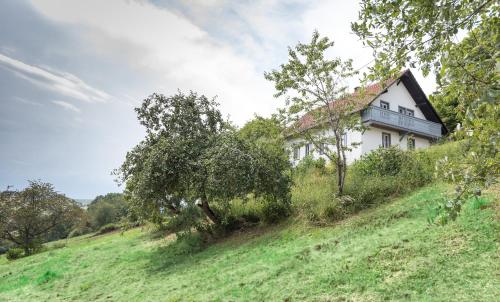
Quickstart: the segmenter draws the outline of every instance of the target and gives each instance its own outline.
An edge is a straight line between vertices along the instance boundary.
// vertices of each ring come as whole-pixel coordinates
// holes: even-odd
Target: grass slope
[[[470,203],[457,221],[443,227],[429,226],[426,219],[429,204],[447,188],[443,185],[435,185],[417,191],[406,197],[359,214],[330,227],[314,228],[288,222],[282,225],[250,233],[237,235],[198,252],[191,252],[188,242],[176,243],[167,238],[155,239],[139,229],[92,238],[82,237],[70,240],[66,247],[10,262],[0,257],[0,301],[255,301],[372,301],[395,300],[438,301],[497,301],[500,295],[498,237],[499,232],[498,201],[484,199],[479,203]]]

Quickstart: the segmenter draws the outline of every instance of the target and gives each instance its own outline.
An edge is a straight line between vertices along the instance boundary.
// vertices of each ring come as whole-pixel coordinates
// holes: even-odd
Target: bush
[[[20,248],[12,248],[8,250],[6,254],[6,258],[9,260],[15,260],[23,257],[24,255],[24,250]]]
[[[263,222],[270,224],[278,222],[283,219],[289,216],[290,212],[290,205],[281,202],[273,201],[264,201],[260,217]]]
[[[362,156],[360,160],[356,161],[353,165],[355,170],[356,170],[361,174],[367,176],[394,176],[399,174],[405,162],[411,159],[407,152],[404,151],[397,147],[392,147],[388,148],[379,148],[367,154]]]
[[[92,232],[92,229],[88,227],[78,227],[74,229],[68,234],[67,238],[71,238],[84,235],[89,233]]]
[[[328,167],[315,166],[313,159],[308,159],[303,163],[299,164],[294,172],[294,185],[292,189],[292,207],[295,213],[300,217],[315,224],[323,224],[329,221],[337,220],[363,209],[380,204],[391,198],[411,191],[429,183],[434,179],[435,165],[436,161],[446,156],[453,158],[459,156],[462,148],[460,143],[448,143],[421,150],[411,151],[404,151],[398,148],[378,149],[364,156],[349,167],[344,190],[345,196],[336,197],[335,174],[324,172]]]
[[[300,170],[300,173],[294,173],[294,185],[292,188],[292,209],[296,215],[308,221],[316,224],[321,223],[321,219],[330,215],[325,215],[325,211],[330,211],[331,206],[335,208],[337,188],[335,184],[336,178],[330,173],[325,173],[323,169],[312,166],[306,169]]]
[[[120,229],[120,226],[116,224],[112,223],[102,226],[98,231],[97,231],[95,235],[100,235],[115,231]]]
[[[312,170],[313,170],[319,173],[324,174],[327,172],[326,164],[326,160],[324,158],[314,159],[310,156],[306,156],[298,163],[294,170],[295,174],[303,175],[306,174]]]

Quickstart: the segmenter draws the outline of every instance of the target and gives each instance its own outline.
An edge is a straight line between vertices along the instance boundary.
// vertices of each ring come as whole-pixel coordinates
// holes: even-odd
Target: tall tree
[[[10,241],[23,248],[26,255],[33,253],[41,244],[48,233],[60,225],[75,222],[78,215],[82,210],[77,203],[61,194],[57,193],[51,184],[38,181],[30,181],[28,187],[21,191],[12,191],[8,190],[0,193],[0,238]]]
[[[363,128],[358,115],[352,114],[357,105],[355,100],[347,97],[347,86],[343,84],[346,79],[355,75],[351,60],[343,61],[339,58],[328,59],[325,54],[334,46],[334,42],[325,37],[320,37],[319,33],[315,31],[309,44],[300,43],[288,51],[289,58],[287,63],[281,65],[279,69],[265,73],[265,78],[273,82],[277,91],[275,97],[286,96],[286,106],[280,111],[289,135],[298,135],[314,145],[316,150],[321,152],[336,165],[338,194],[342,195],[347,171],[346,152],[360,142],[350,142],[346,144],[342,137],[349,131],[358,131]]]

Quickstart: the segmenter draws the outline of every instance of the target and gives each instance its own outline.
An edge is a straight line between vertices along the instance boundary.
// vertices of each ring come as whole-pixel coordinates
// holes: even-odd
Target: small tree
[[[98,196],[88,205],[87,212],[89,216],[93,229],[98,229],[102,226],[110,223],[114,223],[118,222],[123,218],[127,217],[127,204],[124,197],[122,193],[109,193],[103,196],[102,195]]]
[[[336,164],[338,194],[342,195],[347,170],[346,153],[360,142],[350,142],[346,144],[342,137],[349,131],[359,131],[363,128],[358,115],[352,114],[357,105],[355,99],[348,97],[346,91],[348,87],[342,84],[344,80],[354,75],[351,60],[343,61],[339,58],[327,59],[325,55],[335,44],[326,37],[320,37],[319,33],[315,31],[309,44],[300,43],[293,48],[289,48],[289,61],[285,64],[281,65],[280,69],[265,73],[265,78],[274,82],[277,92],[274,97],[286,96],[286,106],[281,111],[289,135],[298,135],[314,145],[315,149],[322,152],[326,157]]]
[[[146,99],[141,107],[136,109],[140,121],[146,128],[147,135],[143,141],[127,154],[125,161],[117,171],[121,181],[126,183],[126,196],[130,202],[131,209],[141,215],[143,219],[148,219],[161,224],[165,218],[184,214],[196,204],[213,224],[219,225],[224,222],[219,212],[235,197],[244,197],[250,193],[274,196],[286,201],[288,197],[289,183],[287,177],[282,177],[287,166],[278,164],[268,168],[275,173],[260,173],[266,169],[260,164],[269,164],[256,159],[261,155],[254,147],[238,137],[234,131],[222,118],[215,101],[192,92],[188,95],[180,93],[170,97],[154,94]],[[266,187],[264,192],[256,185],[263,182],[281,184],[281,187]],[[285,180],[278,183],[270,177]],[[197,221],[192,221],[192,225],[196,225]],[[217,209],[213,205],[220,205]]]
[[[39,181],[29,181],[29,186],[25,189],[21,191],[12,191],[8,190],[0,193],[0,238],[10,241],[23,248],[26,255],[30,255],[40,246],[47,234],[59,225],[72,223],[81,211],[81,209],[74,201],[55,191],[53,185]]]

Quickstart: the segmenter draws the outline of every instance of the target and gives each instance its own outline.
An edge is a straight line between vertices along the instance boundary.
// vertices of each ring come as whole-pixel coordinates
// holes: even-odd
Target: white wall
[[[414,110],[415,117],[422,119],[426,119],[421,110],[417,107],[415,102],[402,82],[401,81],[398,86],[396,81],[394,84],[387,88],[387,92],[382,94],[375,99],[370,105],[380,107],[380,100],[390,103],[390,110],[392,111],[399,112],[398,109],[399,106]]]
[[[287,141],[290,152],[290,159],[292,163],[296,164],[305,157],[305,150],[306,148],[304,144],[305,140],[301,138],[294,138]],[[347,131],[347,143],[349,147],[353,143],[362,143],[362,136],[361,132],[357,131]],[[352,147],[351,151],[346,153],[346,159],[349,164],[360,157],[362,153],[361,149],[361,145],[355,147]],[[326,155],[320,155],[317,149],[316,151],[313,145],[311,143],[312,157],[316,159],[322,158],[327,159]],[[299,150],[299,159],[294,161],[293,156],[293,147],[300,145]],[[335,145],[329,145],[329,150],[335,150]],[[329,131],[323,135],[329,135],[333,136],[333,132]]]
[[[358,159],[364,154],[378,148],[382,145],[382,132],[391,133],[391,145],[399,146],[402,150],[407,150],[407,143],[408,135],[404,135],[400,141],[400,133],[396,130],[389,130],[378,128],[372,126],[363,132],[348,132],[348,146],[353,142],[360,142],[362,143],[347,154],[347,161],[349,164]],[[380,107],[380,100],[390,103],[390,111],[399,112],[399,106],[414,110],[414,117],[422,119],[426,119],[421,110],[416,105],[413,99],[402,82],[398,85],[397,82],[388,87],[387,92],[380,95],[370,105]],[[299,160],[293,160],[293,146],[305,142],[300,138],[295,138],[288,141],[288,145],[291,151],[290,156],[291,161],[295,164],[305,157],[305,145],[300,146]],[[416,149],[430,146],[429,139],[414,136]],[[313,145],[311,145],[312,155],[315,159],[322,157],[326,159],[324,155],[322,156],[315,150]],[[335,146],[330,146],[331,150],[334,150]]]
[[[407,150],[407,145],[408,135],[404,135],[400,141],[400,135],[398,131],[384,129],[373,127],[369,127],[362,135],[362,154],[365,154],[375,149],[379,148],[382,144],[382,132],[391,134],[391,146],[397,146],[404,150]],[[415,148],[424,148],[430,146],[430,141],[427,139],[419,137],[413,137],[415,140]]]

